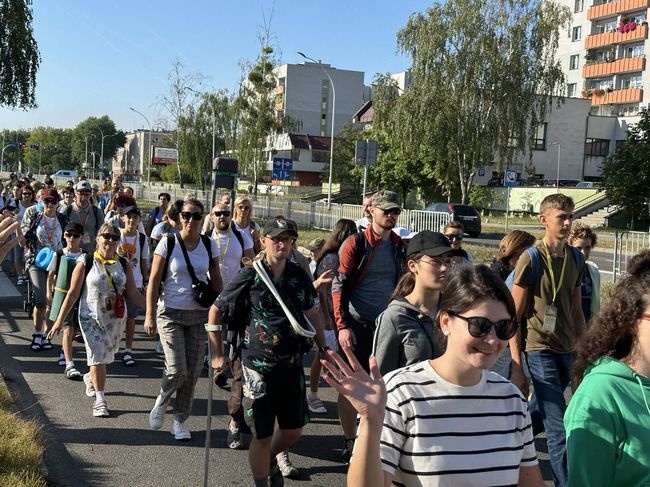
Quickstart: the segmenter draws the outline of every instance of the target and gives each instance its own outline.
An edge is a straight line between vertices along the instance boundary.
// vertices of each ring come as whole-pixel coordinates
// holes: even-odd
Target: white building
[[[126,142],[124,146],[117,149],[117,153],[113,159],[113,165],[112,169],[115,176],[122,176],[128,180],[140,180],[143,175],[146,177],[150,160],[152,147],[159,145],[163,146],[162,142],[172,136],[171,132],[163,131],[152,131],[140,129],[126,134]]]

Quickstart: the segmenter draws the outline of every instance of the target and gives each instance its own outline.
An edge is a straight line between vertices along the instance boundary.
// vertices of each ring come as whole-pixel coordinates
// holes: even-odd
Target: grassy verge
[[[47,484],[40,474],[40,467],[43,451],[39,438],[39,425],[33,421],[24,420],[10,410],[13,403],[13,399],[3,382],[0,381],[0,485],[16,487],[42,487]]]

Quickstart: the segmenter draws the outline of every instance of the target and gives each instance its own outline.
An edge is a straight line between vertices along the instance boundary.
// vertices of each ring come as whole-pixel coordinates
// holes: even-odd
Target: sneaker
[[[315,414],[326,414],[327,410],[318,395],[313,395],[311,393],[308,397],[308,407],[310,411]]]
[[[66,377],[67,378],[75,381],[80,380],[82,376],[80,372],[76,369],[74,365],[70,364],[72,365],[67,366],[64,373]]]
[[[235,421],[231,419],[228,425],[227,438],[227,444],[229,448],[237,450],[242,449],[243,446],[242,441],[242,435],[238,425]]]
[[[154,406],[151,411],[149,415],[149,424],[152,429],[156,430],[160,430],[163,426],[165,413],[166,412],[167,404],[162,402],[162,397],[160,394],[156,399]]]
[[[269,475],[269,487],[284,487],[284,479],[281,472],[276,458],[274,457],[271,461]]]
[[[345,445],[343,449],[341,457],[342,457],[342,462],[347,465],[349,465],[354,447],[355,439],[346,439],[345,441]]]
[[[95,417],[107,417],[109,416],[109,412],[108,410],[106,401],[101,401],[97,400],[93,405],[92,410],[94,418]]]
[[[182,423],[175,419],[174,419],[170,433],[174,435],[176,440],[182,441],[186,441],[191,440],[191,435],[189,430],[185,422]]]
[[[85,385],[85,394],[89,397],[94,397],[95,395],[95,391],[90,374],[89,372],[83,375],[83,381]]]
[[[283,477],[295,479],[300,479],[300,474],[298,470],[291,462],[288,456],[288,452],[286,450],[276,457],[278,466],[281,473]]]

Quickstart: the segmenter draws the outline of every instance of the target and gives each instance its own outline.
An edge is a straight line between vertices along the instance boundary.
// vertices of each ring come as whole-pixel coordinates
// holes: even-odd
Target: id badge
[[[220,263],[219,266],[221,277],[224,283],[226,283],[230,281],[229,277],[229,269],[224,263]]]
[[[86,245],[91,243],[89,234],[85,233],[82,238],[82,244],[86,244]]]
[[[105,300],[105,307],[107,311],[112,311],[114,306],[114,301],[113,297],[106,297]]]
[[[557,317],[557,308],[552,305],[545,305],[545,311],[543,325],[543,330],[548,333],[553,333],[555,329]]]

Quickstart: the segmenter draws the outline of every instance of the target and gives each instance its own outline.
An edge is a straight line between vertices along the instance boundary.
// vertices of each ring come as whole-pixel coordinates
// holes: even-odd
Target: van
[[[74,170],[58,170],[56,173],[52,174],[52,177],[56,177],[72,179],[76,179],[78,176],[78,171]]]

